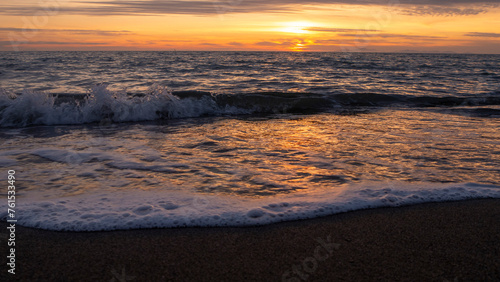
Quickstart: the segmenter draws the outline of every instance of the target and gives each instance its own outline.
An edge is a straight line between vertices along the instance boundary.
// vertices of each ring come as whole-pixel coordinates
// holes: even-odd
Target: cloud
[[[263,42],[259,42],[255,43],[255,45],[260,46],[270,47],[281,46],[289,46],[293,45],[293,43],[289,41],[280,42],[262,41]]]
[[[350,32],[363,31],[361,32],[373,31],[377,31],[379,30],[363,29],[351,29],[335,28],[331,28],[313,27],[308,27],[310,28],[305,28],[303,29],[309,31],[322,32],[326,32],[339,33]]]
[[[15,44],[24,45],[88,45],[106,45],[109,43],[97,42],[70,42],[50,41],[27,41],[23,42],[18,42]],[[0,46],[5,46],[12,45],[12,41],[0,41]]]
[[[134,34],[130,31],[124,30],[98,30],[76,29],[27,29],[23,28],[3,27],[5,28],[0,28],[0,32],[3,31],[17,32],[30,33],[36,32],[47,33],[67,33],[69,32],[75,34],[93,35],[110,36],[125,35],[129,35]]]
[[[255,43],[255,45],[260,46],[280,46],[284,44],[280,43],[279,43],[267,41],[261,41],[263,42],[259,42]]]
[[[500,33],[492,33],[474,32],[470,32],[465,34],[464,35],[464,36],[477,37],[487,37],[500,38]]]
[[[393,38],[404,39],[408,39],[415,40],[413,39],[424,40],[431,40],[442,39],[446,39],[446,37],[436,36],[413,35],[409,34],[403,34],[383,33],[361,34],[346,33],[344,34],[340,34],[340,36],[347,37],[360,37],[381,38]]]
[[[190,14],[199,15],[220,14],[233,12],[238,13],[256,12],[260,10],[265,11],[274,11],[279,12],[283,8],[281,4],[270,3],[265,1],[257,0],[244,1],[238,0],[216,1],[182,1],[178,0],[170,1],[155,0],[133,1],[126,1],[108,0],[110,1],[82,2],[86,5],[70,6],[60,6],[51,13],[56,14],[75,14],[93,16],[126,15],[150,15],[173,14]],[[35,14],[43,10],[41,6],[19,5],[0,5],[0,14],[5,14],[22,16]]]
[[[407,15],[414,16],[432,15],[433,16],[461,16],[476,15],[485,13],[498,6],[495,4],[478,4],[476,5],[471,5],[463,7],[452,7],[436,5],[428,6],[429,5],[421,6],[414,6],[410,8],[403,8],[402,13]]]
[[[315,5],[327,5],[331,4],[350,5],[364,5],[397,6],[402,8],[404,13],[412,15],[473,15],[486,12],[500,4],[500,0],[446,0],[442,1],[432,0],[401,0],[397,1],[385,0],[312,0],[301,1],[297,0],[279,0],[275,1],[261,0],[217,0],[203,1],[189,0],[185,1],[181,0],[168,1],[158,0],[129,0],[85,1],[81,0],[78,5],[62,5],[52,9],[49,14],[75,14],[93,16],[128,15],[150,15],[173,14],[214,15],[228,13],[271,12],[278,13],[300,11],[302,6],[307,4],[309,8]],[[0,4],[0,14],[21,16],[34,15],[38,12],[43,12],[45,8],[31,4]]]

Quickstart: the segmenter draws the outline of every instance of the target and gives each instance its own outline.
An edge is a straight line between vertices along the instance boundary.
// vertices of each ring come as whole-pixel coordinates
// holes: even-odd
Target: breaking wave
[[[326,111],[340,113],[355,108],[400,106],[405,107],[437,107],[482,106],[500,105],[500,96],[495,93],[483,96],[461,97],[445,96],[441,97],[367,93],[347,94],[333,94],[269,92],[226,94],[216,94],[200,91],[183,91],[173,92],[156,84],[144,93],[131,95],[123,91],[112,91],[108,89],[106,84],[95,85],[87,94],[78,95],[72,94],[61,94],[55,95],[37,91],[26,90],[21,94],[12,94],[0,88],[0,127],[22,127],[36,125],[57,125],[80,124],[100,122],[131,122],[150,121],[162,119],[185,118],[208,116],[241,115],[279,113],[301,113],[305,114],[322,112]],[[479,112],[497,116],[499,111],[494,109]]]

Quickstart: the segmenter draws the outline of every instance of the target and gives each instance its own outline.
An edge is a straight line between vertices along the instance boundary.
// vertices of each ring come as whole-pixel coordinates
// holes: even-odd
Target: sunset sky
[[[331,51],[422,52],[496,53],[500,53],[500,0],[481,1],[463,0],[454,1],[414,0],[325,0],[307,1],[285,0],[269,1],[259,0],[171,1],[149,0],[24,0],[18,1],[0,0],[0,50],[214,50]]]

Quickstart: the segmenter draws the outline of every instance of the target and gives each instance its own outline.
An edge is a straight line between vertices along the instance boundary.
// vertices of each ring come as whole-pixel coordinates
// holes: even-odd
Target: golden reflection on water
[[[94,145],[96,132],[81,129],[61,137],[44,139],[44,146],[91,154],[89,158],[76,163],[55,162],[50,160],[34,161],[35,155],[19,155],[17,159],[30,164],[32,174],[40,180],[28,189],[61,189],[62,193],[72,194],[89,189],[140,189],[147,190],[162,189],[179,190],[188,189],[209,193],[220,193],[250,196],[262,196],[286,193],[314,191],[320,189],[335,189],[342,186],[365,181],[434,182],[469,182],[498,184],[500,161],[500,121],[496,119],[484,119],[428,112],[386,110],[373,113],[357,115],[339,115],[329,114],[297,116],[287,115],[257,118],[217,118],[170,122],[164,125],[133,125],[124,130],[118,127],[104,137],[100,136],[101,142]],[[23,141],[37,147],[37,139],[28,139]],[[81,135],[88,136],[88,140],[81,142]],[[94,144],[90,148],[86,142]]]

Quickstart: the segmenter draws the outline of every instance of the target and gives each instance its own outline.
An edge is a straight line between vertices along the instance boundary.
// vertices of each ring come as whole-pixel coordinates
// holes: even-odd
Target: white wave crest
[[[235,114],[243,114],[244,110],[228,107],[220,108],[213,99],[207,96],[200,99],[188,98],[182,99],[172,94],[168,89],[154,84],[142,97],[132,97],[124,91],[110,91],[104,83],[93,87],[82,100],[72,99],[68,101],[58,102],[58,97],[42,92],[26,90],[19,95],[12,94],[0,89],[0,127],[21,127],[33,125],[80,124],[105,121],[120,122],[128,122],[147,121],[166,118],[175,118],[198,117],[204,115]]]

